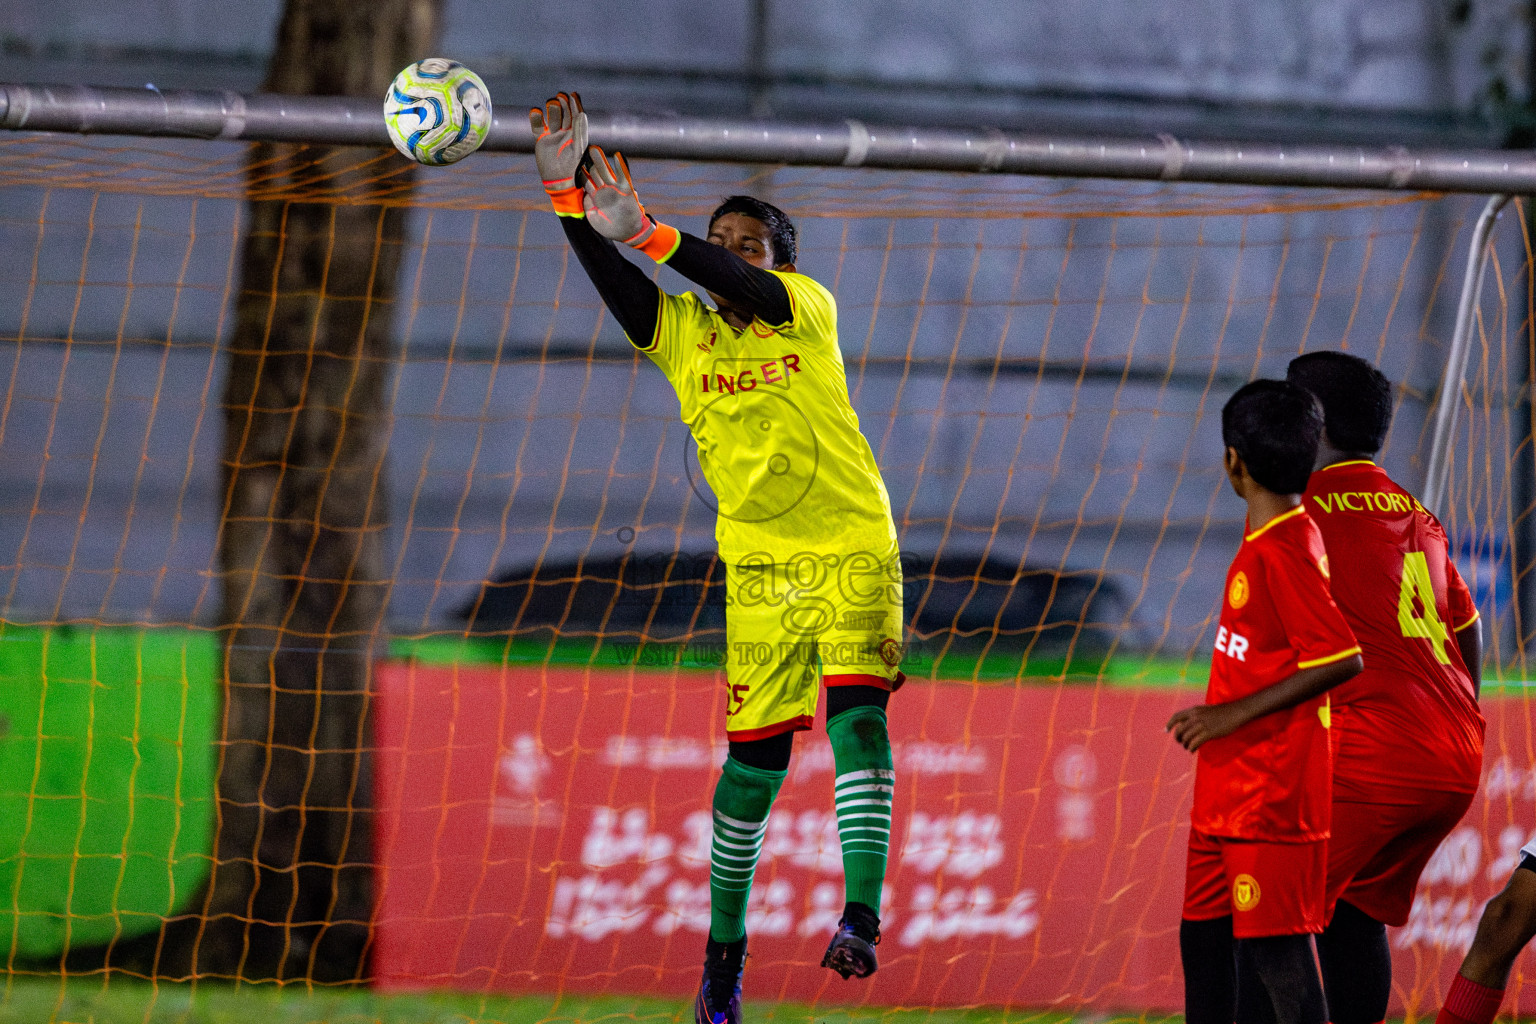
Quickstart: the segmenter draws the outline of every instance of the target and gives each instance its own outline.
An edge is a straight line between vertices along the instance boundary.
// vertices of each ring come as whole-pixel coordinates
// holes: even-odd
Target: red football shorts
[[[1373,918],[1393,927],[1406,924],[1421,872],[1439,844],[1456,827],[1470,805],[1474,794],[1431,790],[1398,790],[1392,795],[1393,803],[1368,802],[1352,791],[1341,794],[1336,787],[1333,801],[1326,884],[1326,918],[1331,921],[1337,901],[1343,899]]]
[[[1234,938],[1250,938],[1322,932],[1324,924],[1324,887],[1328,842],[1281,843],[1232,839],[1191,831],[1190,836],[1183,918],[1190,920],[1208,920],[1232,914]]]

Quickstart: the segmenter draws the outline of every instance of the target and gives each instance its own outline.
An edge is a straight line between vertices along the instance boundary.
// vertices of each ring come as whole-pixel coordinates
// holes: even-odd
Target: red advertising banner
[[[828,745],[821,729],[797,737],[794,763],[772,815],[749,909],[748,997],[909,1005],[1011,1005],[1177,1011],[1183,1002],[1177,938],[1194,761],[1162,732],[1168,716],[1198,693],[1068,686],[1017,687],[910,683],[893,698],[889,712],[898,784],[878,975],[847,982],[818,965],[844,901]],[[379,904],[373,966],[380,985],[514,991],[600,991],[689,996],[697,985],[708,916],[709,797],[724,754],[722,692],[712,674],[677,670],[391,665],[380,666],[376,707]],[[1489,765],[1479,800],[1429,865],[1408,926],[1393,931],[1396,1007],[1433,1012],[1473,933],[1483,902],[1502,886],[1536,824],[1532,726],[1523,700],[1490,700]],[[1536,1009],[1536,990],[1519,1007]]]

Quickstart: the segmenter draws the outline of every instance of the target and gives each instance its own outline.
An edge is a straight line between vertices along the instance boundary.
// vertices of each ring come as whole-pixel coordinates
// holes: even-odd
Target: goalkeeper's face
[[[734,253],[747,262],[762,269],[773,270],[793,269],[779,266],[775,263],[775,255],[772,245],[772,236],[768,226],[756,218],[735,212],[722,215],[710,225],[707,240]]]
[[[707,240],[734,253],[745,261],[761,269],[794,272],[794,264],[776,264],[770,229],[761,220],[744,214],[732,212],[720,216],[710,225]],[[736,310],[731,302],[710,291],[711,300],[729,323],[739,319],[742,327],[753,319],[751,314]]]

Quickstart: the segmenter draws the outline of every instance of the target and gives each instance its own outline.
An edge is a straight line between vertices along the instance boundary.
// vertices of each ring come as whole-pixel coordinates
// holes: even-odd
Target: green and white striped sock
[[[828,725],[836,769],[834,796],[844,865],[846,900],[864,904],[878,914],[888,857],[894,787],[891,752],[883,709],[871,706],[853,708],[837,716]]]
[[[766,831],[769,811],[787,772],[774,772],[747,766],[728,757],[717,785],[713,803],[713,839],[711,853],[711,938],[718,942],[734,942],[745,936],[745,913],[753,877]]]

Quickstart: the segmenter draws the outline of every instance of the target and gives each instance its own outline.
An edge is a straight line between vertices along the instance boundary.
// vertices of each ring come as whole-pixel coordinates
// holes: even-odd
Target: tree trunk
[[[348,196],[350,203],[250,200],[242,272],[224,401],[223,509],[220,540],[226,687],[215,864],[202,916],[182,963],[197,975],[257,978],[363,979],[373,911],[368,704],[370,661],[379,641],[388,586],[383,548],[386,523],[384,462],[394,294],[403,245],[404,207],[358,205],[377,169],[359,168],[370,156],[355,150],[255,146],[249,164],[252,186],[298,192],[307,181]],[[393,75],[413,60],[431,55],[442,0],[287,0],[265,89],[277,93],[382,97]]]

